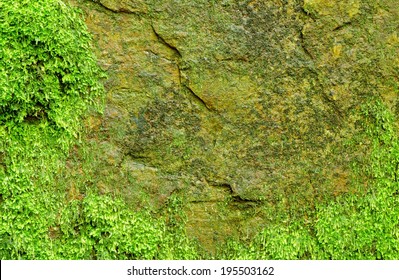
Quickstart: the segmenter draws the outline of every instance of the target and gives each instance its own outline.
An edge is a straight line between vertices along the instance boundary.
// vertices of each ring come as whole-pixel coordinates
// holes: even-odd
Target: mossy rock
[[[204,209],[201,204],[217,203],[209,190],[219,186],[226,186],[230,191],[217,193],[217,200],[229,214],[227,220],[236,223],[230,227],[216,226],[225,222],[212,211],[197,213],[213,225],[219,240],[238,231],[246,219],[253,221],[266,220],[265,205],[283,206],[294,218],[306,216],[313,211],[316,204],[355,191],[352,183],[354,176],[351,165],[370,150],[361,145],[348,145],[362,128],[358,126],[357,109],[371,96],[382,96],[391,111],[398,110],[397,87],[399,69],[398,8],[394,0],[353,0],[333,2],[320,0],[255,1],[158,1],[146,0],[144,12],[127,13],[122,6],[141,2],[127,1],[116,4],[111,1],[100,1],[105,8],[91,1],[78,1],[85,12],[88,26],[95,36],[100,64],[107,70],[109,77],[106,86],[108,93],[106,115],[103,121],[108,141],[119,147],[119,151],[144,170],[158,170],[146,175],[148,182],[141,182],[151,195],[151,202],[161,208],[164,199],[155,199],[171,193],[168,182],[162,182],[162,178],[175,178],[179,190],[204,201],[189,200],[187,210]],[[189,232],[203,240],[207,244],[215,244],[201,234],[197,227],[206,228],[207,222],[195,223],[195,213],[190,212]],[[250,204],[253,210],[242,216],[236,205],[239,201]],[[247,227],[255,225],[249,221]]]

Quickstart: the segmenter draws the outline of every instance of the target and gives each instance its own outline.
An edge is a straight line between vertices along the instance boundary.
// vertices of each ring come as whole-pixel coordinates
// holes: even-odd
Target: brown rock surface
[[[104,148],[104,164],[98,166],[101,185],[104,190],[118,188],[130,202],[142,205],[143,198],[156,208],[160,207],[173,192],[187,196],[188,234],[198,237],[209,249],[226,236],[234,234],[251,235],[271,218],[261,210],[263,206],[281,202],[296,215],[302,215],[318,201],[350,191],[351,163],[358,153],[344,145],[356,131],[354,111],[369,95],[381,95],[394,111],[397,107],[399,56],[399,9],[395,0],[365,0],[329,1],[325,0],[217,1],[123,1],[101,0],[97,1],[70,1],[83,9],[89,29],[94,35],[96,51],[101,67],[108,72],[106,110],[100,127],[94,128],[104,139],[100,146]],[[359,154],[364,149],[358,145]]]

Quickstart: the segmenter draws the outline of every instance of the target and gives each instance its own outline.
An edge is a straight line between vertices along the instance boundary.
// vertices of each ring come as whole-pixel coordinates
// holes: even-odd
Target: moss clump
[[[11,1],[7,0],[0,3],[0,74],[0,123],[8,126],[26,121],[44,120],[75,135],[79,125],[79,119],[88,109],[92,105],[94,100],[102,94],[103,88],[99,80],[102,74],[92,53],[90,42],[91,38],[79,12],[58,0],[46,1]]]

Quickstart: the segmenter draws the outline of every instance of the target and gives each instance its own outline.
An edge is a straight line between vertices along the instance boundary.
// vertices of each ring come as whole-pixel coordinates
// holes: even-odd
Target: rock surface
[[[344,145],[357,128],[353,113],[369,95],[381,95],[392,110],[398,111],[397,100],[399,72],[399,7],[396,0],[354,0],[336,1],[318,0],[222,1],[188,0],[82,1],[70,0],[84,10],[87,24],[93,34],[99,63],[108,74],[106,111],[103,118],[91,121],[93,130],[103,138],[100,146],[104,148],[104,164],[100,166],[98,187],[106,191],[117,187],[130,202],[142,205],[144,199],[159,209],[172,193],[184,194],[189,199],[187,232],[196,237],[209,249],[230,234],[252,235],[271,218],[261,211],[262,205],[282,202],[297,215],[304,215],[316,202],[350,191],[351,170],[349,165],[358,155]],[[368,149],[359,144],[357,153]]]

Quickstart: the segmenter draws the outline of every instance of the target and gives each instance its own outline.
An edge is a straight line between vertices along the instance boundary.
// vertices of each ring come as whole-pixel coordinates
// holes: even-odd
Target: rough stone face
[[[367,96],[380,94],[393,110],[397,110],[399,59],[399,7],[396,0],[356,0],[334,1],[321,0],[219,1],[183,1],[171,0],[122,1],[101,0],[97,1],[70,1],[84,9],[87,24],[94,36],[99,63],[108,72],[106,113],[97,129],[98,134],[106,135],[104,145],[108,147],[103,166],[98,168],[116,180],[101,183],[104,189],[117,187],[135,204],[140,199],[131,193],[143,192],[155,208],[159,208],[173,192],[188,196],[188,234],[197,237],[208,248],[213,248],[214,243],[238,232],[251,235],[267,223],[269,218],[261,212],[262,205],[281,201],[297,215],[302,215],[318,201],[350,191],[351,170],[349,164],[356,156],[355,152],[346,148],[345,141],[350,139],[356,129],[353,113]],[[358,147],[359,152],[367,148]]]
[[[105,8],[109,10],[114,12],[125,13],[144,13],[147,11],[146,6],[144,2],[139,0],[96,0],[92,2],[97,2],[99,3]]]

